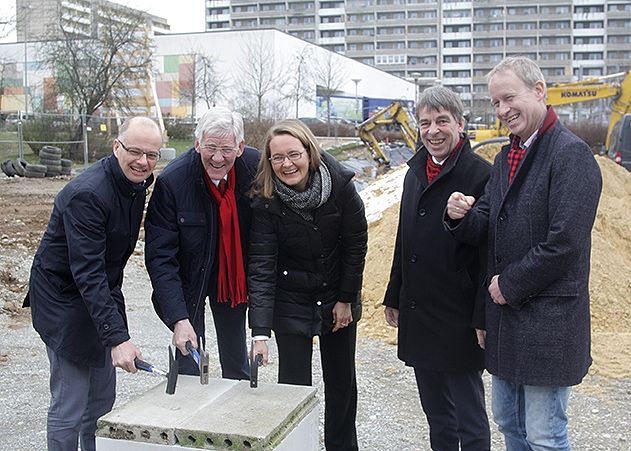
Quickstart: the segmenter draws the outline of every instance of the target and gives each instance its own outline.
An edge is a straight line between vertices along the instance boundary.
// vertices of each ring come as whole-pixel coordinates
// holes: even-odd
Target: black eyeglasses
[[[136,159],[140,159],[144,154],[148,161],[157,161],[161,156],[160,152],[151,151],[147,152],[139,150],[140,149],[129,148],[124,145],[123,142],[117,139],[117,141],[123,148],[127,152],[131,155]]]
[[[286,158],[293,162],[299,160],[304,152],[305,151],[291,151],[285,155],[277,154],[267,159],[274,165],[279,165],[283,164]]]

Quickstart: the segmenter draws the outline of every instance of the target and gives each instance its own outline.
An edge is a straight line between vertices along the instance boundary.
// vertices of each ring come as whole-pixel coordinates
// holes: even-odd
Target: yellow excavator
[[[550,85],[547,90],[547,104],[554,106],[573,104],[603,99],[613,98],[611,105],[611,111],[606,138],[605,147],[608,148],[612,130],[615,125],[623,115],[631,113],[631,71],[619,73],[572,82]],[[507,128],[501,125],[497,120],[493,128],[473,130],[468,134],[473,141],[482,142],[496,137],[506,136],[510,133]]]
[[[389,158],[384,151],[381,144],[375,135],[376,129],[381,126],[393,126],[400,131],[407,146],[414,151],[416,150],[418,131],[416,120],[412,114],[398,101],[394,101],[387,107],[379,111],[362,123],[357,126],[357,133],[359,138],[363,141],[370,151],[374,159],[381,165],[389,165]]]

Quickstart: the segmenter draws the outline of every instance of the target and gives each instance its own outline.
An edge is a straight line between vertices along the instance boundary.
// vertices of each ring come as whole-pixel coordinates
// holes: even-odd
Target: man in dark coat
[[[550,449],[569,450],[566,410],[571,386],[581,383],[591,363],[589,296],[588,286],[592,227],[594,222],[602,183],[599,169],[589,146],[560,124],[552,107],[545,107],[546,86],[543,75],[535,63],[524,57],[510,57],[498,64],[488,75],[489,91],[497,116],[511,131],[511,144],[503,148],[496,158],[488,184],[483,195],[473,207],[474,197],[455,191],[448,200],[446,225],[458,237],[469,244],[488,239],[488,290],[491,299],[486,304],[486,367],[493,376],[493,414],[509,450]]]
[[[145,223],[146,239],[146,264],[152,283],[154,308],[161,319],[173,332],[173,343],[177,346],[180,372],[184,374],[199,374],[199,370],[192,358],[187,357],[186,343],[190,341],[192,346],[197,348],[199,339],[205,336],[205,299],[209,298],[217,337],[219,356],[223,377],[233,379],[249,379],[249,367],[245,331],[245,319],[247,295],[245,272],[251,213],[248,192],[258,164],[259,156],[258,150],[244,146],[243,117],[238,113],[219,107],[206,111],[195,131],[195,147],[171,162],[158,178],[149,205]]]
[[[469,141],[464,132],[463,106],[457,94],[445,87],[440,86],[427,89],[422,93],[417,108],[422,145],[408,163],[409,169],[405,178],[392,269],[384,301],[386,321],[392,326],[398,327],[398,357],[414,369],[422,406],[429,422],[431,447],[435,450],[489,450],[490,434],[484,399],[484,389],[481,375],[484,367],[482,350],[478,344],[476,330],[484,328],[484,288],[481,277],[485,272],[478,248],[461,243],[445,232],[442,221],[445,204],[450,194],[457,189],[481,195],[490,173],[490,165],[471,151]]]
[[[56,197],[49,224],[34,258],[25,306],[31,306],[34,327],[46,344],[51,373],[50,380],[51,400],[47,423],[48,451],[76,450],[80,439],[82,450],[95,450],[96,419],[111,410],[115,400],[116,377],[114,367],[119,367],[129,372],[136,372],[134,359],[142,354],[131,341],[127,324],[122,286],[124,266],[135,248],[145,204],[145,192],[153,180],[152,172],[160,155],[162,136],[158,124],[147,118],[137,117],[129,120],[122,125],[113,144],[113,155],[99,161],[67,184]]]

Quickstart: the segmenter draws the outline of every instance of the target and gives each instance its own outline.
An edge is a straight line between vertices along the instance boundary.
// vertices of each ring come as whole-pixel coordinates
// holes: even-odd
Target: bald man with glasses
[[[47,442],[49,451],[77,450],[79,440],[83,451],[95,450],[96,419],[111,410],[115,401],[116,379],[115,366],[132,373],[137,371],[134,362],[135,357],[142,358],[140,350],[132,343],[128,329],[122,288],[124,267],[135,248],[145,205],[146,191],[153,181],[152,173],[159,158],[162,139],[160,128],[152,119],[136,117],[124,122],[113,144],[113,154],[100,160],[68,183],[57,195],[49,223],[34,258],[25,306],[30,306],[34,327],[45,343],[50,364],[50,382],[51,400],[47,421]]]
[[[148,209],[145,225],[146,237],[146,264],[153,287],[152,301],[159,317],[172,332],[181,374],[199,375],[199,370],[192,358],[188,357],[187,342],[197,349],[205,338],[205,305],[208,298],[217,337],[219,358],[223,377],[231,379],[249,379],[249,367],[245,329],[247,293],[245,273],[251,214],[248,192],[259,161],[259,151],[244,145],[243,121],[240,114],[218,106],[207,111],[196,126],[194,147],[171,162],[158,178]]]

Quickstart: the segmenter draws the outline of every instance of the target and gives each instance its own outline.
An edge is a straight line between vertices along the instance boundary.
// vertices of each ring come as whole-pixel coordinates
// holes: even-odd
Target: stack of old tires
[[[35,165],[29,164],[24,160],[20,158],[13,160],[5,160],[0,165],[1,170],[8,176],[11,177],[17,176],[24,177],[41,178],[45,177],[46,170],[46,166],[42,165]]]
[[[47,146],[43,146],[39,153],[40,161],[41,165],[46,167],[45,175],[48,177],[53,177],[60,176],[62,168],[61,159],[61,154],[62,152],[60,148],[46,145]]]

